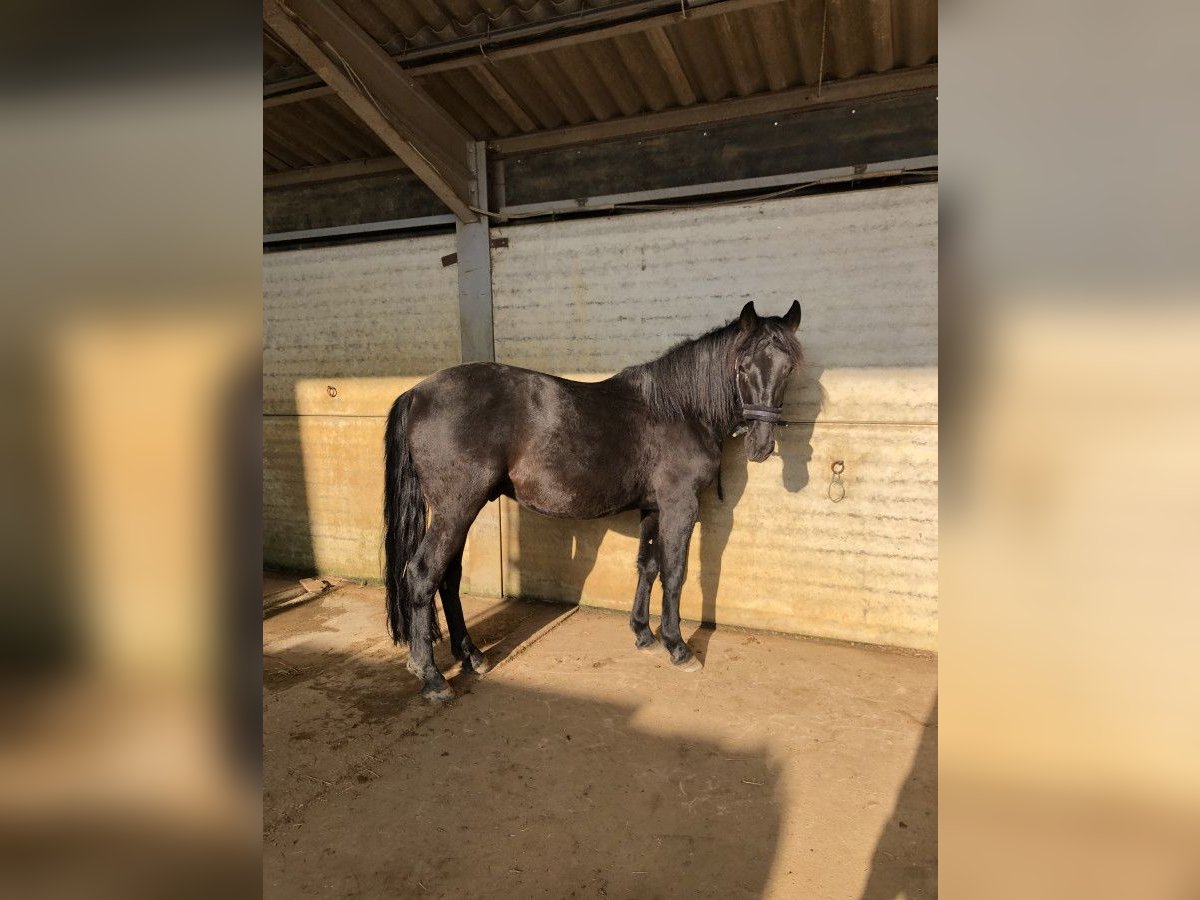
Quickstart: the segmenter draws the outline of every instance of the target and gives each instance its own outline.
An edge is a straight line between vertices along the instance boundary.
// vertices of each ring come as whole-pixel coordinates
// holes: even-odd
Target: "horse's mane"
[[[745,333],[741,330],[738,318],[696,338],[681,341],[655,360],[623,370],[620,375],[639,387],[653,416],[666,419],[695,419],[721,434],[729,431],[738,420],[738,408],[733,376],[735,361],[741,352],[765,341],[772,341],[790,355],[798,366],[803,362],[801,347],[791,330],[778,321],[760,319],[756,328]]]

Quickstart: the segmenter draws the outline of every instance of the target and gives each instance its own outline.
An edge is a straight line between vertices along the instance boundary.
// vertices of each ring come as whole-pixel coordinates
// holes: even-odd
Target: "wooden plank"
[[[517,206],[691,186],[935,155],[937,151],[937,106],[934,89],[876,100],[857,100],[824,108],[745,119],[647,136],[635,136],[593,144],[541,151],[507,158],[505,205]]]
[[[858,99],[910,92],[937,86],[937,64],[926,66],[828,83],[820,87],[808,86],[781,92],[715,102],[640,116],[575,126],[497,140],[489,143],[489,150],[507,155],[644,134],[658,133],[747,117],[816,108]]]
[[[320,77],[315,75],[304,75],[284,80],[276,81],[264,85],[264,99],[278,99],[281,103],[291,102],[288,98],[295,97],[305,89],[310,88],[320,93],[316,96],[329,95],[333,93],[332,89],[322,83]]]
[[[461,145],[472,140],[464,129],[428,96],[426,92],[333,0],[288,0],[288,9],[296,15],[332,48],[341,65],[377,105],[383,106],[399,117],[402,125],[409,125],[423,136],[424,149],[441,153],[454,165],[466,169],[467,151]]]
[[[937,156],[914,159],[835,167],[829,169],[652,190],[573,198],[543,203],[506,205],[496,210],[504,219],[594,210],[610,210],[648,203],[647,210],[664,201],[667,206],[693,198],[738,193],[772,191],[789,188],[803,189],[807,185],[815,184],[828,185],[853,181],[857,187],[874,178],[892,178],[898,175],[917,172],[930,173],[937,167]]]
[[[307,167],[265,176],[263,186],[265,190],[301,184],[317,183],[378,174],[407,169],[405,163],[396,156],[356,160],[337,164]]]
[[[411,170],[404,166],[396,170],[330,181],[309,182],[262,191],[264,237],[286,234],[320,233],[332,229],[373,231],[379,223],[427,221],[430,225],[456,221],[443,204]],[[397,226],[386,226],[390,231]]]
[[[470,174],[466,164],[470,137],[437,106],[374,40],[340,9],[326,0],[290,0],[289,9],[311,28],[354,75],[353,81],[275,0],[264,0],[264,19],[380,139],[463,221],[475,221],[476,215],[470,210]]]
[[[327,85],[323,85],[316,87],[290,93],[268,96],[264,97],[263,106],[267,108],[300,102],[311,99],[332,95],[335,91]]]

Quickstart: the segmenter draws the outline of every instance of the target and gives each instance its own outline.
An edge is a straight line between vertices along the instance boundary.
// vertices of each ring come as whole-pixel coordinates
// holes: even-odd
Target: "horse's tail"
[[[413,397],[411,392],[405,392],[393,403],[387,419],[384,441],[385,472],[384,533],[386,600],[389,631],[395,643],[408,642],[413,611],[413,599],[406,585],[405,570],[418,548],[425,532],[426,522],[426,504],[412,459],[408,438],[408,417]],[[431,615],[436,640],[436,618]]]

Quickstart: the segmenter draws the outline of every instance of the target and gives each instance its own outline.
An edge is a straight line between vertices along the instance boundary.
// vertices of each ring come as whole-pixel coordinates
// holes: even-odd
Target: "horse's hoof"
[[[642,652],[656,652],[659,647],[659,642],[652,636],[647,638],[639,638],[635,640],[635,648]]]
[[[422,697],[429,702],[440,705],[448,702],[454,699],[456,695],[454,691],[448,683],[437,687],[427,687],[422,690]]]
[[[477,653],[467,658],[464,662],[464,666],[480,676],[487,674],[493,668],[492,664],[483,653]]]
[[[678,662],[672,660],[672,664],[677,670],[685,672],[696,672],[701,671],[703,667],[700,661],[695,655],[691,655],[686,660]]]

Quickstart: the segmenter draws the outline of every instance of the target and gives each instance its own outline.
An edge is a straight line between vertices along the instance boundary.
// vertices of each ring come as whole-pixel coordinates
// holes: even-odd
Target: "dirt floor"
[[[497,666],[483,679],[459,671],[442,642],[438,659],[460,696],[446,707],[432,708],[417,696],[418,684],[385,634],[381,587],[350,587],[275,613],[264,622],[264,890],[268,897],[664,897],[911,898],[936,896],[937,756],[936,659],[728,628],[683,630],[705,665],[697,675],[675,671],[664,653],[638,653],[624,618],[608,611],[464,597],[469,629]]]

